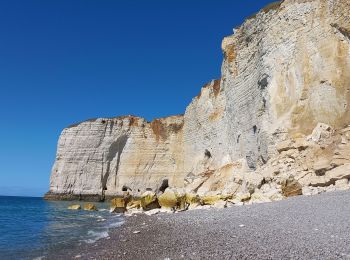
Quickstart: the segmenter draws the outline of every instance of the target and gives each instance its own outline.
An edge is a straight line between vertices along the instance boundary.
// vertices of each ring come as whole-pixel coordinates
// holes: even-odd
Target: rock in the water
[[[285,180],[283,180],[281,190],[282,188],[282,194],[286,197],[290,197],[302,195],[302,187],[300,183],[293,178],[292,176]]]
[[[68,206],[68,209],[73,210],[80,210],[81,208],[82,207],[78,204],[76,204]]]
[[[84,204],[84,205],[83,209],[89,211],[97,211],[97,207],[92,203],[88,203]]]

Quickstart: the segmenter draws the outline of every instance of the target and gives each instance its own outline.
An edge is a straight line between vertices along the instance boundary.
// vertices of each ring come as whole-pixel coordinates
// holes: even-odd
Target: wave
[[[90,230],[89,232],[88,230],[88,234],[89,238],[85,240],[83,240],[83,241],[90,244],[95,242],[100,239],[108,237],[109,235],[107,231],[98,232]]]
[[[109,228],[113,228],[121,226],[124,222],[125,221],[120,221],[118,222],[114,222],[109,224],[108,226]]]

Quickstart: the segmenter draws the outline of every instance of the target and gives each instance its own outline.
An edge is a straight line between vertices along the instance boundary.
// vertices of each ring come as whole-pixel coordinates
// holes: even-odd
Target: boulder
[[[260,174],[253,172],[251,173],[247,173],[245,177],[246,187],[250,194],[254,193],[255,189],[259,189],[261,187],[264,180],[263,176]]]
[[[316,143],[319,143],[327,139],[329,139],[334,132],[333,128],[330,126],[326,124],[322,123],[318,123],[316,127],[314,129],[312,133],[308,138],[310,140]]]
[[[249,193],[239,193],[238,195],[237,193],[236,200],[238,200],[240,202],[246,202],[250,200],[251,198],[251,194]]]
[[[310,145],[308,141],[301,137],[302,138],[296,138],[294,141],[293,147],[299,150],[300,151],[307,149],[309,146]]]
[[[186,193],[185,198],[186,204],[189,205],[188,208],[191,209],[195,208],[199,206],[201,202],[200,198],[197,194],[191,193]]]
[[[160,208],[157,197],[155,193],[151,191],[146,191],[146,192],[142,194],[141,199],[141,205],[143,209],[143,210],[147,211],[148,210],[157,209],[155,208]]]
[[[292,144],[291,140],[286,140],[281,142],[276,145],[276,148],[279,153],[281,153],[285,151],[287,151],[291,149],[294,149],[293,142]]]
[[[186,201],[186,193],[182,192],[178,190],[176,191],[175,192],[177,199],[177,205],[176,210],[181,211],[187,210],[189,205]]]
[[[264,180],[264,178],[262,175],[255,172],[248,172],[244,173],[236,173],[234,176],[234,177],[233,181],[238,184],[241,185],[241,189],[249,191],[250,194],[254,193],[255,189],[259,189],[261,186]]]
[[[327,172],[326,172],[325,176],[329,179],[331,183],[334,183],[339,180],[344,179],[349,179],[350,177],[350,164],[347,164],[340,166],[331,170]]]
[[[126,210],[137,209],[141,209],[142,207],[141,203],[141,199],[139,198],[132,198],[127,204],[126,208],[128,209]]]
[[[237,193],[233,199],[230,199],[227,201],[236,205],[243,205],[245,201],[246,202],[249,201],[251,197],[251,194],[248,192],[244,193],[241,192]]]
[[[78,204],[76,204],[68,206],[68,209],[73,210],[80,210],[81,208],[82,207]]]
[[[342,180],[337,180],[335,183],[335,188],[338,190],[348,190],[350,188],[349,184],[349,180],[347,179],[340,179]]]
[[[171,210],[175,210],[178,204],[178,199],[174,191],[168,188],[169,189],[166,189],[164,193],[159,196],[158,197],[158,201],[160,206],[164,209]]]
[[[97,211],[97,207],[92,203],[87,203],[85,204],[84,205],[84,210],[91,211]]]
[[[270,200],[265,194],[259,192],[255,192],[255,193],[251,195],[251,199],[250,200],[254,203],[264,203],[271,202],[271,198]]]
[[[289,178],[282,181],[281,186],[283,196],[287,197],[291,197],[295,196],[302,195],[302,187],[300,183],[296,180],[295,180],[293,176],[290,176]]]
[[[217,201],[214,205],[213,203],[213,207],[217,208],[222,209],[227,207],[227,201],[221,200],[219,201]]]
[[[310,182],[310,186],[315,187],[324,187],[328,186],[332,184],[330,178],[325,176],[313,176],[312,178],[311,176]]]
[[[350,159],[348,155],[334,155],[331,162],[331,166],[336,167],[349,163],[350,163]]]
[[[213,205],[221,200],[221,195],[216,194],[208,192],[207,194],[202,197],[201,198],[201,204],[204,205]]]
[[[313,167],[317,176],[323,176],[326,172],[327,170],[331,169],[330,160],[327,158],[320,158],[314,163]]]
[[[111,200],[111,205],[110,212],[117,213],[124,213],[126,210],[127,202],[125,198],[123,197],[118,197],[120,198],[115,198]]]

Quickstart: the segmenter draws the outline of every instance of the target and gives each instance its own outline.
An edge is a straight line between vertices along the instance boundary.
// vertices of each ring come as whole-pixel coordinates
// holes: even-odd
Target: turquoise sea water
[[[123,219],[120,215],[112,214],[108,211],[108,203],[95,203],[100,211],[93,212],[80,210],[78,211],[68,210],[67,206],[73,202],[52,202],[46,201],[41,198],[17,197],[12,197],[0,196],[0,259],[45,259],[48,254],[53,254],[57,250],[63,250],[78,246],[84,243],[93,243],[99,239],[107,237],[111,228],[118,227],[123,223]],[[78,202],[73,204],[80,204]]]

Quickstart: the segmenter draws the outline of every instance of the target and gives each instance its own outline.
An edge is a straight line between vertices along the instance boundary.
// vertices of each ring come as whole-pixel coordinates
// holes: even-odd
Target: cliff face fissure
[[[111,171],[111,164],[115,159],[116,157],[115,170],[115,187],[116,185],[117,176],[118,172],[120,163],[120,158],[124,148],[127,142],[128,138],[127,136],[121,136],[116,141],[112,143],[107,154],[106,159],[103,163],[107,164],[105,173],[104,174],[101,181],[102,183],[102,189],[103,191],[107,190],[107,181],[110,175]],[[111,127],[112,128],[113,124]]]
[[[275,198],[293,193],[300,194],[300,186],[317,188],[346,181],[346,175],[331,171],[350,162],[348,144],[350,137],[343,128],[350,123],[350,98],[349,94],[350,70],[350,2],[342,0],[286,0],[269,6],[245,21],[243,25],[234,29],[234,34],[223,38],[222,45],[224,57],[221,69],[221,78],[206,84],[188,106],[184,115],[155,119],[151,122],[139,117],[129,116],[89,120],[64,129],[59,140],[56,160],[51,175],[50,190],[51,194],[100,194],[113,197],[127,187],[134,192],[142,193],[147,188],[157,192],[163,181],[168,179],[168,185],[201,195],[209,193],[248,193],[252,196],[258,192]]]

